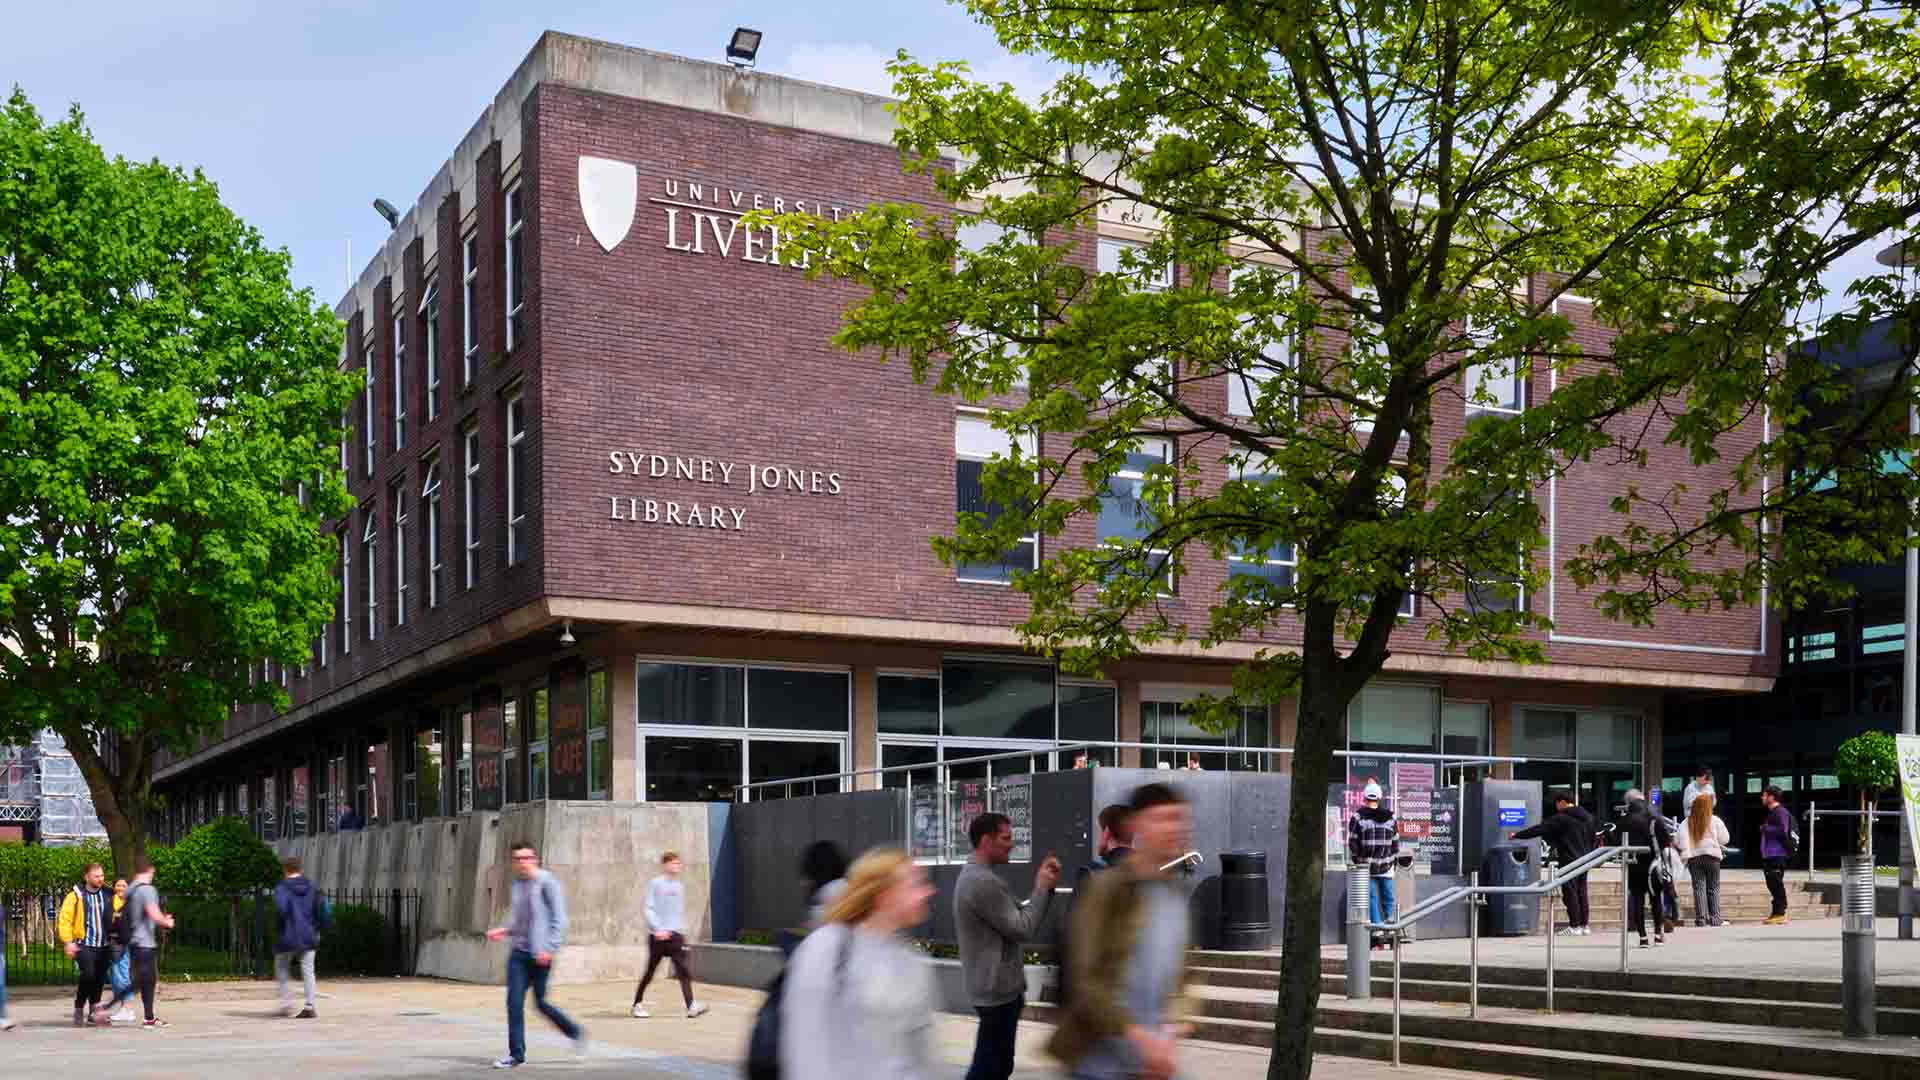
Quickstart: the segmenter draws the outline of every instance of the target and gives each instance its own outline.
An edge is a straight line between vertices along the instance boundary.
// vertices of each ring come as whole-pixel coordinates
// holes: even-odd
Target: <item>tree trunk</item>
[[[1308,1080],[1312,1072],[1316,1015],[1321,983],[1321,918],[1325,873],[1325,805],[1337,738],[1343,730],[1345,703],[1333,665],[1325,660],[1315,665],[1312,649],[1304,652],[1297,730],[1291,762],[1291,786],[1280,990],[1268,1080]]]
[[[96,814],[107,832],[116,876],[131,877],[137,864],[146,857],[146,794],[150,787],[152,760],[141,739],[130,740],[110,762],[100,754],[91,740],[98,738],[97,734],[77,725],[56,725],[88,785]]]

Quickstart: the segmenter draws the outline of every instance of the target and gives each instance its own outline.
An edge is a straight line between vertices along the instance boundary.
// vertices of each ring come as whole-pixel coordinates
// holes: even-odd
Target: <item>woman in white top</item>
[[[1716,798],[1710,790],[1697,795],[1691,802],[1685,827],[1680,831],[1692,884],[1697,926],[1724,926],[1730,924],[1720,916],[1720,870],[1726,847],[1731,841],[1729,830],[1723,821],[1713,813]]]
[[[827,909],[825,925],[807,936],[790,959],[781,996],[780,1053],[783,1080],[844,1080],[857,1076],[928,1080],[934,1075],[931,1036],[934,983],[927,957],[908,942],[903,933],[927,920],[934,890],[924,871],[899,849],[876,849],[857,860],[848,872],[845,892]]]

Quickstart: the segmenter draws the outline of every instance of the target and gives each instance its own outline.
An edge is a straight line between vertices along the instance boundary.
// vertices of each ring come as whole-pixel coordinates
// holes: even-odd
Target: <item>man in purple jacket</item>
[[[1784,882],[1787,862],[1792,852],[1790,841],[1792,826],[1790,813],[1781,801],[1782,793],[1780,787],[1769,785],[1763,790],[1761,798],[1767,813],[1760,830],[1760,846],[1765,879],[1771,896],[1771,916],[1764,921],[1769,925],[1782,925],[1787,923],[1788,900]]]

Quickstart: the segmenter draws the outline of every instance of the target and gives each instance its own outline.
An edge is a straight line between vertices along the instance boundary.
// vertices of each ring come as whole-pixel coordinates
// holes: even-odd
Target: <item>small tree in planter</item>
[[[1849,739],[1837,749],[1835,761],[1836,777],[1842,783],[1855,787],[1859,792],[1861,816],[1860,820],[1858,852],[1872,856],[1872,813],[1881,791],[1895,786],[1898,782],[1896,743],[1892,735],[1881,731],[1868,731]]]

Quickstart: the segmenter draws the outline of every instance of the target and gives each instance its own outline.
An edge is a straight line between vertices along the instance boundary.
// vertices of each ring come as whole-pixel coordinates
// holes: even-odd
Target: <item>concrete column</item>
[[[1511,698],[1495,695],[1489,703],[1490,715],[1492,754],[1496,756],[1511,756],[1514,743],[1514,712]],[[1510,762],[1496,763],[1491,770],[1493,778],[1507,780],[1513,779],[1513,766]]]
[[[878,697],[877,668],[870,665],[855,665],[852,670],[852,742],[851,769],[864,770],[878,767]],[[863,775],[855,779],[855,790],[877,790],[881,785],[878,775]]]
[[[609,748],[612,758],[609,794],[612,801],[621,802],[639,801],[641,797],[638,786],[637,688],[635,664],[632,655],[617,652],[608,658],[609,712]]]
[[[1137,678],[1122,678],[1117,680],[1119,703],[1119,742],[1139,742],[1142,738],[1142,718],[1140,684]],[[1136,749],[1122,749],[1119,753],[1118,762],[1121,767],[1138,768],[1141,763],[1141,752]]]
[[[1275,747],[1292,747],[1297,739],[1299,697],[1295,695],[1286,698],[1270,707],[1270,719]],[[1286,774],[1291,774],[1292,755],[1275,755],[1275,771]]]

